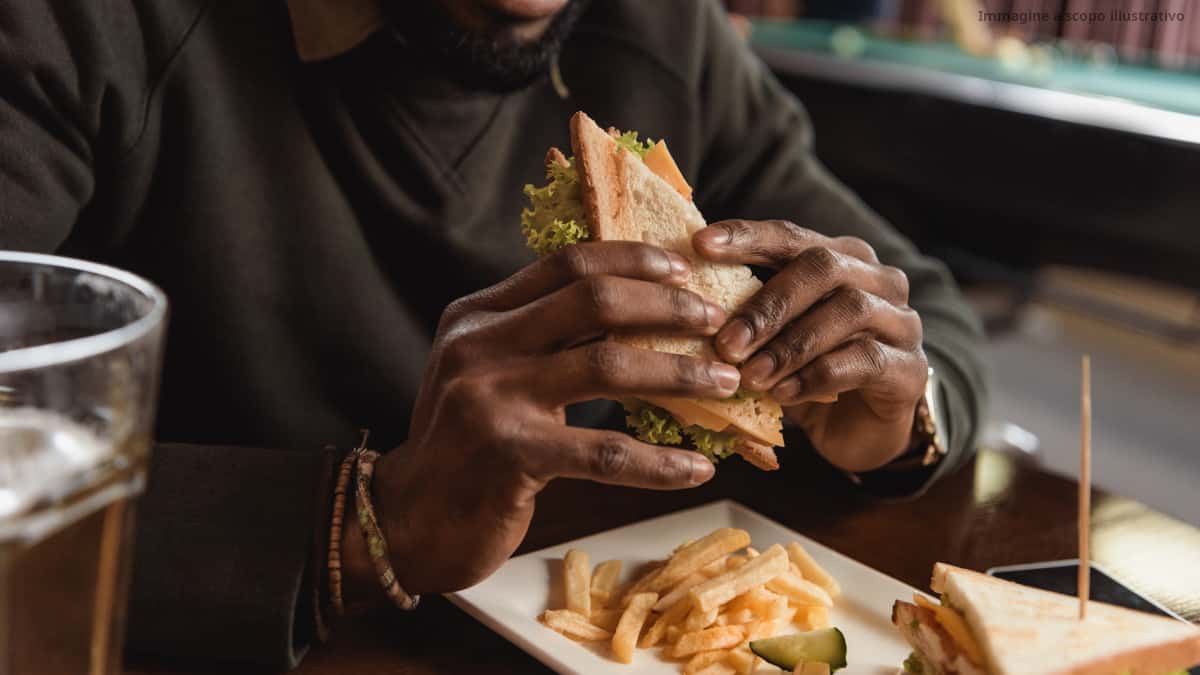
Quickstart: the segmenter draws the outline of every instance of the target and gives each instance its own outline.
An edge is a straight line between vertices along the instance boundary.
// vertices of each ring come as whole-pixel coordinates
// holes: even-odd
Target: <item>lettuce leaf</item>
[[[676,445],[683,442],[682,428],[679,422],[665,410],[651,405],[640,402],[631,409],[627,406],[628,415],[626,421],[637,437],[644,442],[661,445]]]
[[[735,453],[733,449],[737,441],[737,436],[731,432],[718,432],[696,425],[684,427],[683,432],[688,438],[695,450],[701,453],[715,463]]]
[[[696,425],[684,426],[666,410],[641,401],[626,403],[627,414],[626,421],[637,437],[644,442],[661,445],[682,445],[687,438],[686,446],[700,453],[715,463],[733,454],[738,438],[733,432],[718,432]]]
[[[640,142],[638,140],[638,132],[634,131],[626,131],[615,139],[618,145],[636,154],[643,159],[648,151],[652,148],[655,143],[650,138]]]
[[[573,157],[566,168],[551,164],[547,169],[547,184],[540,188],[530,184],[525,185],[524,194],[530,199],[530,207],[522,210],[521,217],[522,232],[528,246],[540,255],[544,256],[564,246],[574,244],[587,239],[589,235],[588,225],[582,202],[578,177]]]

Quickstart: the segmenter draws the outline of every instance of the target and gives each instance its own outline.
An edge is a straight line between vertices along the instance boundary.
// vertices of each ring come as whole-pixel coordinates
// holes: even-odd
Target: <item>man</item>
[[[395,447],[378,464],[373,489],[397,576],[410,593],[460,589],[490,574],[518,546],[532,515],[534,495],[553,477],[567,476],[656,489],[681,489],[710,480],[714,467],[695,453],[647,445],[609,429],[612,405],[571,406],[572,421],[595,429],[566,427],[567,403],[635,394],[727,395],[739,386],[773,392],[786,406],[791,426],[784,464],[806,456],[806,437],[824,460],[878,493],[913,493],[966,458],[980,414],[979,331],[944,269],[918,252],[827,175],[812,155],[812,130],[803,111],[735,36],[716,0],[425,0],[304,0],[226,3],[197,0],[146,0],[124,4],[7,0],[0,1],[0,245],[102,260],[147,276],[168,291],[173,311],[150,488],[142,502],[130,615],[130,646],[140,651],[292,666],[313,637],[313,616],[324,602],[318,541],[326,534],[334,457],[319,447],[352,444],[356,428],[370,427],[375,447]],[[705,257],[777,270],[760,293],[732,317],[678,288],[687,262],[637,243],[585,244],[533,263],[517,228],[523,183],[540,180],[545,148],[566,145],[567,119],[573,111],[656,138],[665,136],[709,221],[727,219],[697,235],[695,247]],[[611,330],[713,334],[723,364],[622,349],[589,340]],[[930,365],[936,373],[949,454],[923,466],[929,439],[913,431]],[[348,603],[382,601],[358,528],[347,527],[343,547]],[[836,391],[834,405],[810,402]]]

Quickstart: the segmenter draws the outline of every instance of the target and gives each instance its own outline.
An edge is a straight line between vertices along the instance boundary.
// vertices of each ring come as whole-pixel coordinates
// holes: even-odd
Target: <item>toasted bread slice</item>
[[[1109,675],[1113,673],[1168,673],[1200,663],[1200,628],[1180,621],[1097,602],[1090,602],[1085,621],[1078,620],[1078,598],[1033,588],[942,563],[936,563],[931,587],[946,597],[949,605],[960,611],[986,656],[990,675]]]
[[[668,182],[656,174],[636,155],[623,149],[586,114],[577,111],[570,123],[572,146],[580,178],[584,205],[593,239],[643,241],[678,253],[691,260],[692,272],[687,287],[731,313],[762,287],[746,265],[713,264],[699,257],[691,246],[692,236],[707,225],[704,218],[692,203]],[[782,409],[774,399],[765,395],[737,400],[688,400],[690,404],[726,421],[746,439],[744,456],[760,468],[778,468],[771,446],[782,446]],[[616,335],[614,339],[637,347],[707,359],[717,359],[709,339],[679,336]]]

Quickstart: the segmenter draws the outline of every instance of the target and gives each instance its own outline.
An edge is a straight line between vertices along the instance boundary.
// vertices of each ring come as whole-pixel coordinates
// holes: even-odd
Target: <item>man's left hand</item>
[[[784,406],[785,414],[807,433],[815,448],[830,462],[847,471],[863,472],[882,466],[908,449],[916,406],[923,395],[929,370],[922,346],[922,324],[919,316],[908,304],[908,279],[900,269],[881,264],[871,246],[855,237],[830,238],[786,221],[727,220],[713,224],[696,234],[692,243],[699,255],[714,262],[750,264],[776,269],[777,273],[731,317],[713,339],[721,358],[741,366],[743,388],[769,392]]]

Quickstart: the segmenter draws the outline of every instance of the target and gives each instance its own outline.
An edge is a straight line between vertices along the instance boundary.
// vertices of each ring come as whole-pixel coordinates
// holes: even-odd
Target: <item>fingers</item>
[[[853,237],[831,238],[784,220],[753,221],[749,220],[726,220],[714,223],[696,233],[693,238],[693,246],[700,255],[715,262],[750,264],[780,269],[809,248],[823,247],[872,264],[879,262],[873,248],[863,240]]]
[[[838,288],[856,288],[896,305],[906,305],[908,289],[907,279],[902,271],[892,267],[868,263],[830,248],[818,246],[804,250],[739,309],[715,337],[715,347],[722,358],[735,363],[742,362],[776,335],[789,323]]]
[[[691,335],[713,335],[728,317],[722,308],[685,289],[644,281],[614,276],[590,276],[508,313],[491,328],[516,349],[528,352],[542,352],[570,345],[611,332],[643,332]]]
[[[736,392],[740,379],[737,368],[724,363],[642,349],[605,339],[542,358],[530,360],[512,371],[511,376],[523,380],[523,388],[544,404],[555,407],[597,398],[619,399],[631,396],[674,396],[704,398],[727,398]]]
[[[678,254],[640,242],[613,241],[609,242],[589,242],[564,247],[524,268],[504,281],[465,298],[461,302],[473,309],[492,311],[503,311],[522,306],[578,280],[597,275],[617,276],[675,285],[681,285],[687,278],[691,268],[687,259]]]
[[[680,449],[646,444],[620,432],[600,431],[568,427],[553,427],[544,430],[544,437],[529,450],[526,459],[532,475],[542,480],[558,477],[585,479],[603,483],[650,489],[670,490],[693,487],[710,479],[714,472],[712,463],[697,453]]]
[[[785,406],[824,398],[870,385],[875,388],[893,388],[896,400],[915,400],[924,386],[927,374],[923,352],[902,350],[870,338],[862,338],[817,358],[793,374],[785,378],[770,391]]]
[[[745,387],[755,391],[765,391],[775,386],[780,380],[859,335],[868,335],[889,345],[911,350],[920,345],[922,336],[921,322],[915,311],[906,307],[897,307],[872,294],[854,288],[842,288],[785,327],[781,333],[747,361],[742,370]]]

